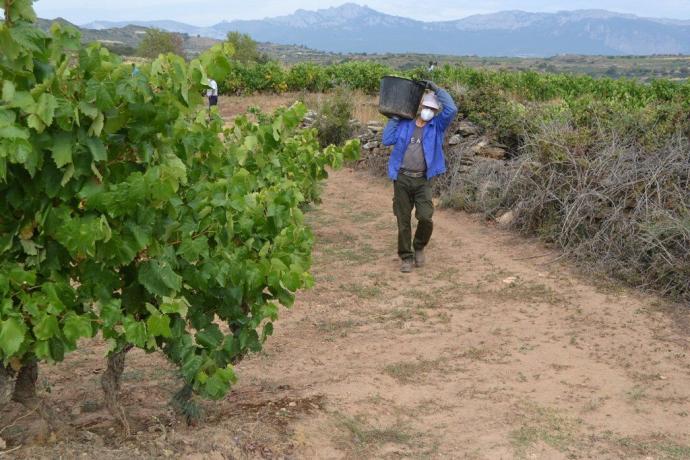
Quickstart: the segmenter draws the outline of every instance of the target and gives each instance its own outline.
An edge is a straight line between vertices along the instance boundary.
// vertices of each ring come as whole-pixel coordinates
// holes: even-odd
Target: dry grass
[[[329,97],[329,93],[311,93],[290,92],[281,94],[258,94],[242,96],[219,96],[219,106],[221,114],[226,121],[230,122],[239,115],[245,114],[250,107],[258,107],[265,112],[271,112],[282,106],[286,107],[299,100],[303,101],[309,109],[314,110],[322,104],[325,99]],[[354,106],[353,117],[361,123],[365,124],[372,120],[385,121],[385,117],[378,113],[378,98],[358,91],[354,93]]]
[[[265,112],[271,112],[280,107],[288,107],[300,99],[300,93],[295,93],[273,94],[259,94],[243,96],[219,96],[219,107],[221,115],[227,122],[231,122],[239,115],[245,114],[250,107],[258,107]]]

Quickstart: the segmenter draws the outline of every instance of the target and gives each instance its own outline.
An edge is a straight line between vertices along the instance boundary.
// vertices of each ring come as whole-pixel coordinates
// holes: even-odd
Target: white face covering
[[[420,118],[426,122],[430,121],[434,116],[435,115],[433,110],[428,108],[425,108],[421,110],[420,114]]]

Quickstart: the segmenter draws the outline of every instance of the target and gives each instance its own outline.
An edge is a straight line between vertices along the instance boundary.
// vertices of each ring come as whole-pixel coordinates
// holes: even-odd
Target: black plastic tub
[[[422,98],[425,88],[424,83],[405,78],[390,76],[386,76],[381,79],[380,85],[379,104],[379,112],[387,117],[391,117],[395,116],[408,119],[412,119],[416,117],[418,108]]]

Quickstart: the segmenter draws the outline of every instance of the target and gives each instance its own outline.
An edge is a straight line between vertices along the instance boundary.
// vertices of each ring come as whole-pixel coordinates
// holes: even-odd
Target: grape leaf
[[[12,317],[0,322],[0,348],[3,352],[5,359],[11,356],[17,352],[24,341],[27,330],[26,326],[22,321],[14,317]]]
[[[160,296],[171,296],[175,293],[180,290],[182,277],[174,272],[169,263],[157,260],[145,261],[139,268],[138,275],[139,282],[152,294]]]
[[[52,150],[53,154],[53,158],[58,168],[60,168],[65,165],[72,162],[72,137],[70,133],[65,132],[61,132],[54,137]]]
[[[91,337],[93,333],[91,324],[91,320],[89,317],[84,315],[80,316],[73,312],[69,312],[66,316],[63,327],[63,332],[67,340],[74,342],[82,337]]]
[[[38,340],[47,340],[51,338],[59,335],[60,331],[59,325],[56,317],[52,315],[46,314],[39,322],[35,324],[33,328],[34,334]]]
[[[96,161],[103,161],[107,160],[107,151],[102,141],[98,138],[92,137],[88,137],[86,140],[86,144],[90,151],[95,162]]]
[[[52,124],[55,111],[58,105],[56,99],[53,95],[46,93],[42,93],[37,102],[36,114],[46,126],[50,126]]]
[[[156,337],[160,336],[165,337],[171,337],[172,333],[170,327],[170,317],[166,315],[157,314],[153,314],[147,318],[146,322],[148,333],[152,336]]]

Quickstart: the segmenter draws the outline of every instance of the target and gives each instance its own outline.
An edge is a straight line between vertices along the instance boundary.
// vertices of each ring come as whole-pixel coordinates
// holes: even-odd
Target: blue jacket
[[[426,177],[430,179],[445,172],[446,170],[443,147],[445,132],[458,111],[452,98],[447,91],[439,88],[436,94],[442,105],[442,110],[430,121],[425,125],[422,143],[425,158],[427,166]],[[388,175],[391,180],[397,180],[399,170],[402,164],[405,153],[415,128],[415,120],[402,120],[391,118],[384,129],[382,143],[386,145],[394,145],[388,164]]]

